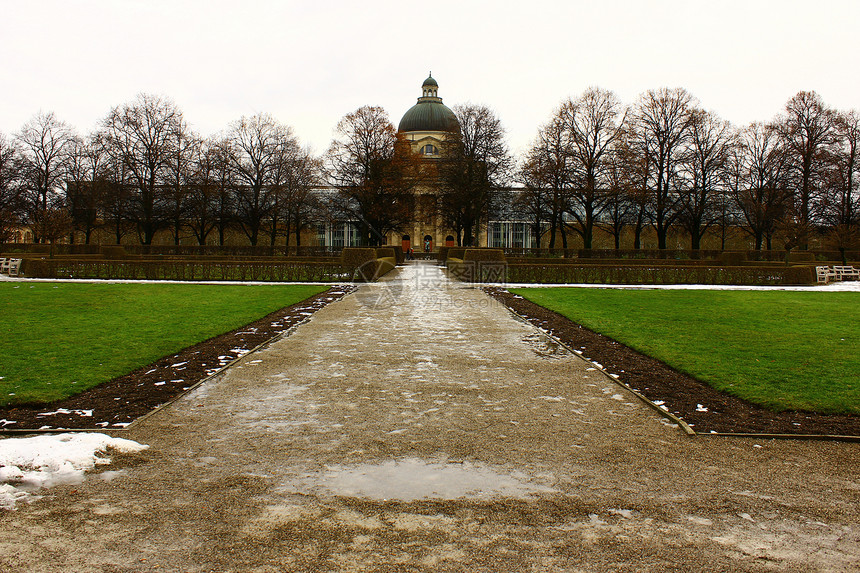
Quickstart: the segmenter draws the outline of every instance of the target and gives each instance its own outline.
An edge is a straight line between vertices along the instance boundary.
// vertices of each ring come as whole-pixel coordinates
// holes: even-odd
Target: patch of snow
[[[61,414],[69,414],[73,413],[79,416],[84,417],[91,417],[93,413],[93,410],[81,410],[77,409],[75,410],[71,410],[60,408],[56,411],[52,412],[45,412],[37,414],[37,416],[51,416]]]
[[[565,399],[561,396],[538,396],[538,397],[534,399],[540,399],[544,400],[548,402],[561,402]]]
[[[706,407],[701,404],[697,404],[697,406],[696,411],[701,412],[707,412],[709,411],[707,407]]]
[[[99,465],[108,465],[111,459],[104,454],[112,450],[121,453],[137,453],[149,447],[133,441],[95,433],[65,433],[22,438],[9,438],[0,440],[0,508],[13,509],[16,502],[32,498],[38,490],[60,484],[83,482],[85,472]]]
[[[171,365],[171,368],[177,368],[177,367],[186,365],[188,363],[186,360],[185,362],[181,362]]]
[[[618,515],[626,519],[632,518],[634,511],[630,509],[609,509],[609,513],[613,515]]]

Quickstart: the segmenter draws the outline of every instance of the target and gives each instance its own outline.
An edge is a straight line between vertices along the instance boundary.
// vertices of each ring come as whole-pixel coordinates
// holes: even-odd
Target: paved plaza
[[[150,446],[144,453],[116,458],[108,472],[89,474],[85,483],[51,488],[42,499],[0,513],[0,569],[7,571],[625,571],[852,571],[860,568],[860,445],[837,442],[689,437],[583,359],[561,348],[476,288],[449,281],[437,266],[417,261],[319,311],[291,335],[243,358],[239,363],[121,435]]]

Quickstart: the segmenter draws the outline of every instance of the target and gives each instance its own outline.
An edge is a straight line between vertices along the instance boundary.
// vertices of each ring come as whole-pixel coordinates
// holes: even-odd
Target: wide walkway
[[[416,262],[320,311],[292,335],[255,354],[123,435],[151,446],[144,454],[128,457],[80,485],[51,488],[45,498],[0,515],[0,568],[4,571],[768,571],[851,571],[860,567],[860,445],[841,443],[688,437],[578,357],[562,351],[480,291],[449,282],[436,266]]]

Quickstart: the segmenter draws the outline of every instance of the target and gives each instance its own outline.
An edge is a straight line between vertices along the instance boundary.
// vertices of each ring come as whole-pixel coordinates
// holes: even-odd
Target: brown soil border
[[[247,325],[197,344],[74,396],[49,404],[20,406],[0,408],[0,421],[7,420],[0,427],[0,433],[24,433],[37,431],[82,430],[117,431],[175,399],[203,380],[258,346],[289,331],[309,319],[314,312],[352,292],[356,288],[348,285],[334,285],[326,291],[295,304],[281,309]],[[65,409],[69,413],[44,414]]]
[[[660,361],[637,352],[610,338],[594,332],[556,313],[498,287],[485,287],[484,291],[532,324],[546,331],[574,350],[582,352],[581,356],[602,365],[604,370],[619,382],[643,395],[653,402],[662,402],[669,411],[691,426],[697,434],[765,434],[775,437],[779,435],[860,437],[860,416],[846,415],[833,415],[799,411],[774,412],[719,391],[687,375],[677,371]]]

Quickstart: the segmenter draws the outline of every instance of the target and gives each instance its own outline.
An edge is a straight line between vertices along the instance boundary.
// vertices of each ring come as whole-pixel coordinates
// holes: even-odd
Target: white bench
[[[828,266],[815,266],[816,274],[818,283],[825,284],[832,280],[838,280],[836,272]]]
[[[5,258],[0,258],[0,274],[5,274],[9,276],[13,276],[17,277],[20,271],[21,259]]]
[[[836,280],[840,281],[849,280],[860,280],[860,269],[856,269],[852,266],[833,266],[833,271],[836,276]]]

